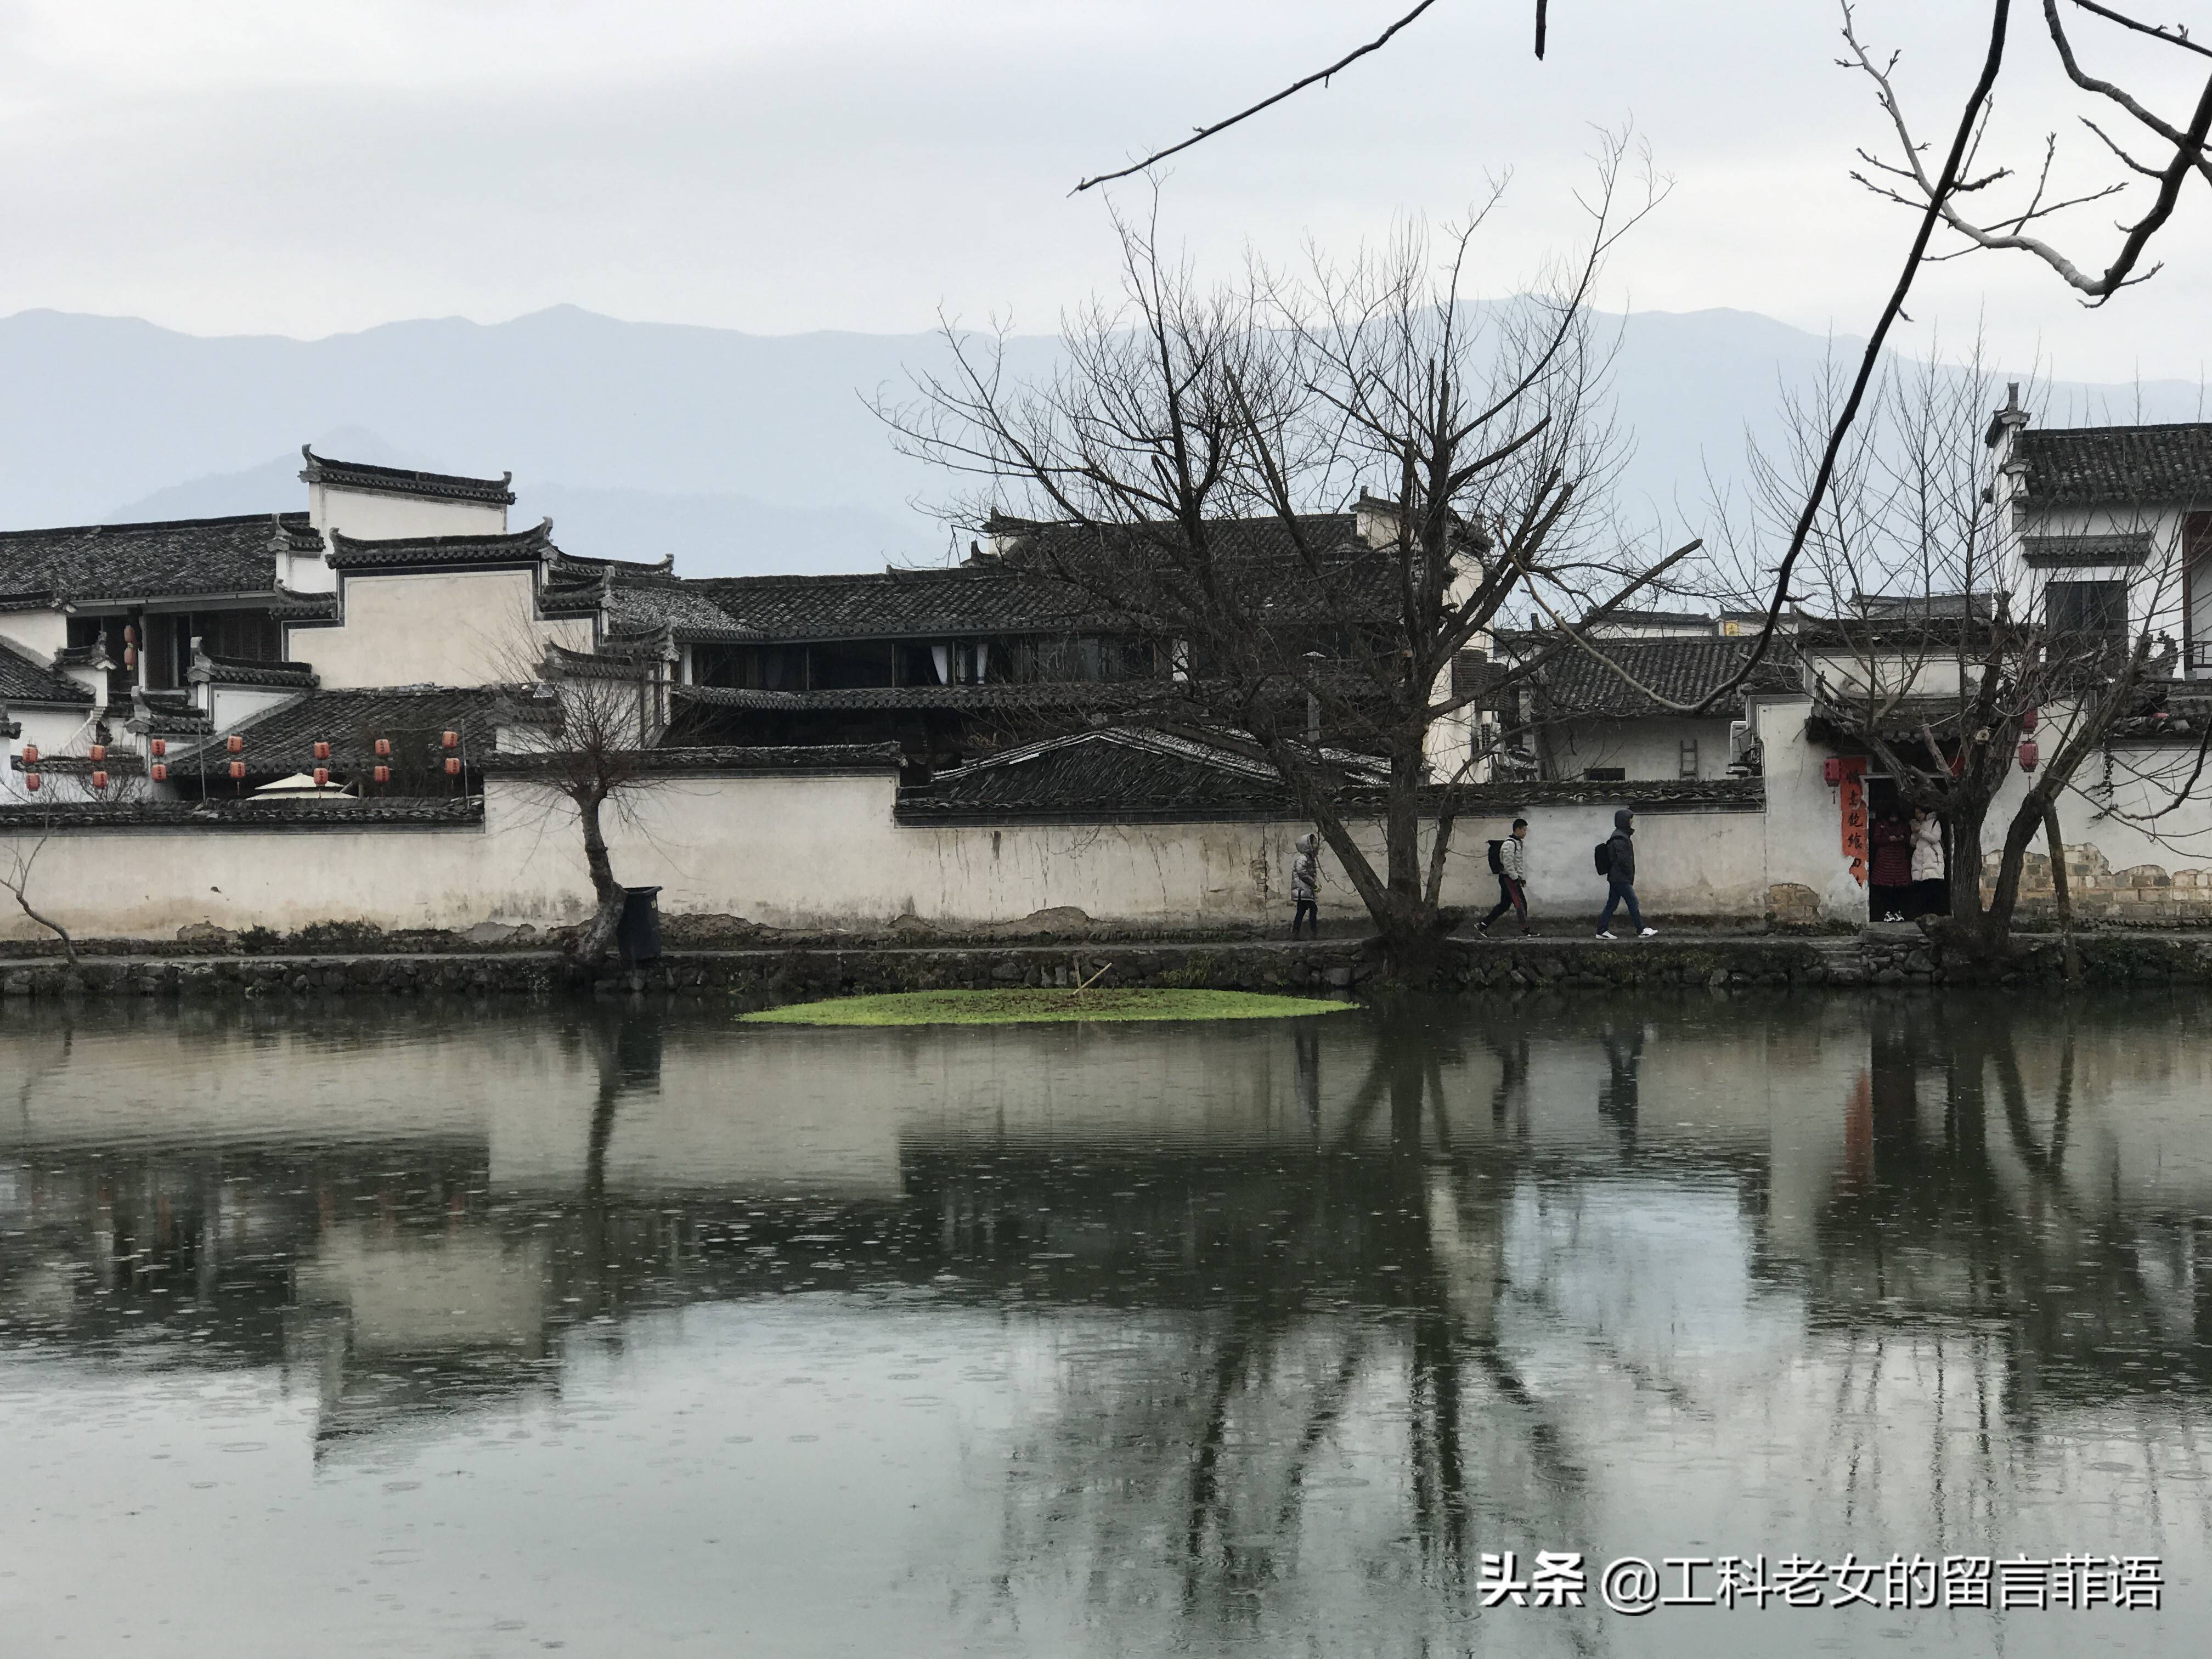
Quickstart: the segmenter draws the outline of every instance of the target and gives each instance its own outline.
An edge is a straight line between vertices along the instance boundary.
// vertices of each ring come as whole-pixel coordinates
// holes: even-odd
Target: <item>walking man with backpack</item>
[[[1510,908],[1517,912],[1523,937],[1534,934],[1528,923],[1525,885],[1525,840],[1528,822],[1523,817],[1515,818],[1509,836],[1488,842],[1489,867],[1498,878],[1500,896],[1497,904],[1476,927],[1477,935],[1486,935],[1489,927]]]
[[[1631,927],[1644,938],[1653,937],[1657,930],[1643,925],[1634,887],[1636,869],[1632,809],[1624,807],[1616,811],[1613,836],[1595,848],[1596,868],[1608,881],[1608,896],[1600,920],[1596,937],[1603,940],[1616,938],[1610,929],[1615,911],[1625,901]]]

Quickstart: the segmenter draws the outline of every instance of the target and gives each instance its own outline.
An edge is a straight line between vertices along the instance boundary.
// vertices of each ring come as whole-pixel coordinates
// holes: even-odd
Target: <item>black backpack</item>
[[[1595,844],[1594,854],[1595,870],[1600,876],[1610,877],[1612,867],[1612,859],[1609,840]]]
[[[1487,842],[1487,861],[1489,870],[1495,874],[1504,874],[1500,848],[1503,842],[1498,839],[1492,839]]]

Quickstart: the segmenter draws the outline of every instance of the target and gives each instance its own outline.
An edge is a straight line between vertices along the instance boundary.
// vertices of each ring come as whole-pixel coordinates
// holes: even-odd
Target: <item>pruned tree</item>
[[[1437,788],[1474,775],[1482,757],[1471,741],[1437,741],[1500,690],[1491,675],[1454,675],[1510,598],[1527,592],[1574,612],[1603,611],[1660,578],[1689,548],[1660,560],[1617,537],[1602,508],[1621,444],[1603,409],[1608,351],[1595,335],[1587,301],[1604,258],[1664,192],[1645,164],[1624,192],[1636,155],[1623,135],[1602,147],[1586,244],[1531,296],[1485,310],[1462,295],[1487,206],[1443,238],[1413,234],[1342,265],[1317,255],[1295,280],[1253,264],[1238,282],[1209,288],[1164,256],[1152,228],[1121,221],[1123,289],[1068,321],[1066,365],[1047,382],[1012,384],[993,345],[947,326],[953,369],[917,380],[918,400],[883,411],[902,447],[974,482],[946,513],[996,533],[1004,556],[1062,580],[1127,633],[1169,646],[1177,717],[1263,754],[1328,843],[1401,978],[1425,979],[1451,917],[1440,902],[1452,832],[1452,796]],[[1359,832],[1379,824],[1380,854]],[[1358,528],[1342,538],[1345,506]]]
[[[574,815],[595,902],[594,912],[569,946],[572,968],[580,976],[597,976],[612,951],[627,894],[616,873],[608,840],[609,817],[634,827],[641,799],[666,781],[652,763],[650,747],[659,737],[662,714],[655,658],[650,650],[587,655],[555,645],[533,659],[511,652],[507,672],[518,684],[511,720],[501,725],[501,754],[493,766],[538,790],[544,806]]]

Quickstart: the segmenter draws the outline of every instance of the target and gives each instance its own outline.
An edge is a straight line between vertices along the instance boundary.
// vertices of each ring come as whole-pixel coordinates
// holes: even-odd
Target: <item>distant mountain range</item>
[[[909,370],[942,363],[945,348],[934,337],[829,333],[771,337],[703,327],[629,323],[561,306],[499,325],[425,319],[308,342],[271,337],[195,337],[137,320],[33,310],[0,320],[0,528],[271,510],[302,505],[299,445],[351,459],[466,473],[514,472],[518,524],[550,514],[562,545],[583,556],[656,558],[671,550],[691,575],[859,569],[944,558],[953,541],[914,503],[951,493],[946,482],[894,452],[868,400],[902,395]],[[1621,483],[1629,518],[1697,516],[1708,470],[1725,479],[1740,471],[1747,430],[1772,432],[1780,388],[1812,375],[1830,348],[1821,337],[1747,312],[1710,311],[1626,317],[1614,377],[1620,417],[1637,442]],[[2196,385],[2160,381],[2137,387],[2057,386],[2050,400],[2057,418],[2197,419],[2203,404]],[[1011,343],[1017,373],[1049,368],[1058,351],[1048,337]]]

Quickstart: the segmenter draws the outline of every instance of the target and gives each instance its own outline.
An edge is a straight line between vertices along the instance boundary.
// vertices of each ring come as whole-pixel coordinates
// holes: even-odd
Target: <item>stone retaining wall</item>
[[[2212,869],[2143,864],[2115,870],[2095,843],[2064,846],[2070,906],[2078,921],[2122,926],[2212,924]],[[2024,858],[2018,903],[2021,915],[2042,918],[2056,913],[2056,896],[2048,854],[2031,852]],[[1993,894],[2002,854],[1992,852],[1985,860],[1982,880],[1985,896]]]
[[[596,993],[719,995],[754,1004],[899,990],[1066,985],[1097,975],[1101,985],[1184,987],[1333,994],[1352,994],[1371,980],[1377,965],[1362,942],[1346,939],[1291,945],[1249,942],[682,951],[598,981]],[[1988,981],[2057,988],[2063,981],[2062,952],[2056,939],[2030,939],[1995,973],[1946,960],[1942,949],[1914,928],[1892,926],[1848,937],[1684,938],[1607,944],[1571,939],[1452,943],[1439,988],[1486,995],[1593,993],[1651,988],[1909,988]],[[0,998],[52,997],[245,998],[350,995],[452,1000],[574,994],[557,953],[514,951],[434,955],[151,957],[86,957],[74,970],[57,960],[0,969]],[[2212,982],[2212,941],[2183,935],[2091,933],[2076,939],[2085,981],[2100,984]]]

